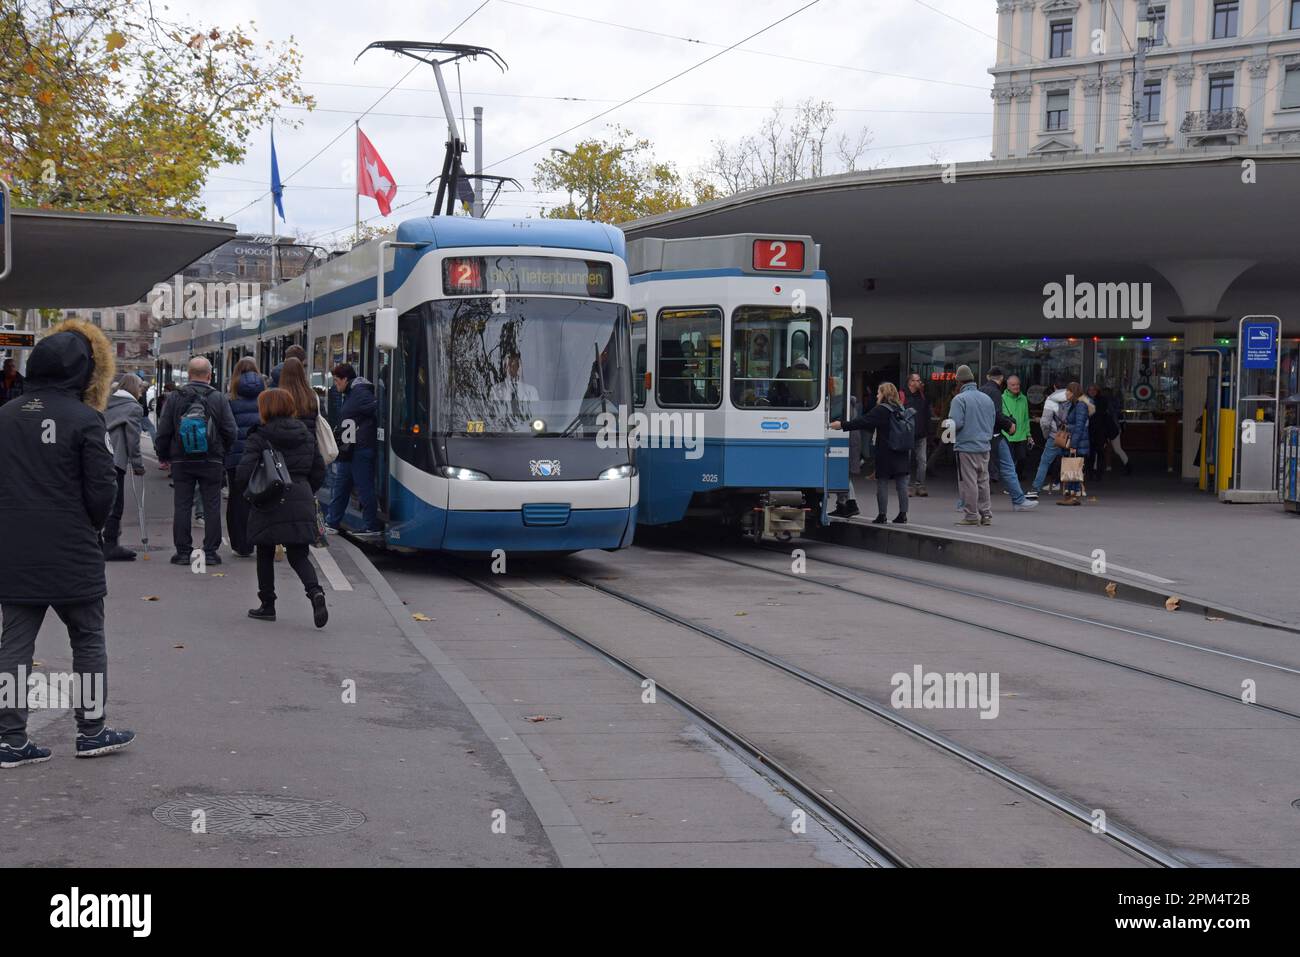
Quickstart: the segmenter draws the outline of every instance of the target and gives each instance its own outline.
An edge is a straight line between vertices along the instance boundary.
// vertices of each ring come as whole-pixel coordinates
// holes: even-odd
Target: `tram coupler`
[[[759,507],[755,509],[756,514],[761,512],[762,521],[755,537],[760,541],[767,536],[779,541],[788,541],[794,536],[803,534],[806,523],[806,511],[803,494],[796,492],[769,492],[759,497]]]

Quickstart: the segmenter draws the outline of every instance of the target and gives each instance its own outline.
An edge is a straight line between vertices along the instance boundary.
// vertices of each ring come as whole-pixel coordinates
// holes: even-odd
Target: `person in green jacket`
[[[1002,395],[1002,413],[1011,417],[1016,423],[1015,433],[1002,432],[1002,436],[1007,440],[1018,479],[1025,480],[1024,465],[1028,458],[1029,452],[1035,445],[1031,433],[1028,398],[1021,392],[1021,382],[1018,376],[1012,375],[1007,378],[1007,386]]]

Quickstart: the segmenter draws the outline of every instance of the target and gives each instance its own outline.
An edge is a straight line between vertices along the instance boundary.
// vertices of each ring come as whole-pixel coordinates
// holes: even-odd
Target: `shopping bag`
[[[1084,479],[1084,457],[1078,457],[1062,456],[1061,461],[1061,469],[1060,478],[1062,483],[1082,483]]]

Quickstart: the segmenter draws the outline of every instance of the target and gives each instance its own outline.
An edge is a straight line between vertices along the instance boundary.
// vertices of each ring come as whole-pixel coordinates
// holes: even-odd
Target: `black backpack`
[[[292,483],[292,478],[280,451],[268,444],[264,449],[260,459],[249,478],[244,494],[245,499],[255,508],[272,508],[283,501]]]
[[[887,440],[887,445],[890,450],[896,452],[909,452],[914,448],[915,428],[915,411],[909,407],[891,407]]]

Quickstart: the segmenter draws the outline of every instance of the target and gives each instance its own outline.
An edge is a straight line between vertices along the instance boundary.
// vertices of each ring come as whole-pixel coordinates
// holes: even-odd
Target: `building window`
[[[1166,17],[1166,6],[1153,6],[1149,8],[1148,20],[1152,22],[1152,28],[1149,42],[1152,47],[1165,45]]]
[[[991,364],[1000,367],[1009,377],[1015,375],[1020,381],[1022,391],[1027,397],[1031,411],[1040,412],[1046,398],[1052,393],[1054,382],[1082,381],[1083,347],[1079,339],[1026,338],[1022,339],[993,340],[991,344]]]
[[[118,358],[124,358],[126,354],[126,342],[118,342],[116,345],[116,354]]]
[[[1238,35],[1238,20],[1239,4],[1238,0],[1216,0],[1213,9],[1213,39],[1234,37]]]
[[[1142,109],[1142,118],[1144,122],[1158,122],[1161,118],[1162,80],[1147,80],[1144,85],[1144,89]]]
[[[1281,108],[1290,109],[1300,107],[1300,64],[1286,69],[1281,101]]]
[[[980,357],[980,342],[976,340],[964,341],[933,341],[909,343],[909,371],[920,375],[927,397],[932,405],[932,414],[940,420],[946,418],[951,399],[956,393],[956,369],[963,364],[970,366],[977,383],[982,381]]]
[[[75,310],[65,310],[65,318],[76,318],[77,314]]]
[[[139,330],[147,332],[150,328],[149,314],[146,312],[141,312],[138,316],[138,326]]]
[[[121,332],[126,332],[126,316],[124,312],[117,312],[115,315],[116,331]]]
[[[1053,92],[1046,95],[1046,122],[1045,129],[1050,130],[1061,130],[1069,128],[1069,103],[1070,97],[1068,92]]]
[[[1212,112],[1220,112],[1232,109],[1234,105],[1234,77],[1230,75],[1210,77],[1208,110]]]
[[[1293,30],[1300,29],[1300,0],[1291,0],[1289,13],[1288,28]]]
[[[1122,409],[1126,421],[1160,421],[1163,414],[1180,410],[1182,402],[1182,371],[1183,349],[1180,343],[1169,339],[1101,339],[1096,345],[1094,381],[1109,398],[1113,409]]]
[[[657,402],[660,406],[717,407],[721,401],[722,311],[715,307],[673,308],[660,310],[657,321],[657,373],[655,385]]]
[[[102,314],[98,311],[93,311],[92,314],[92,322],[97,326],[101,326],[102,322]]]
[[[1072,56],[1072,48],[1073,44],[1072,35],[1073,25],[1072,21],[1057,21],[1051,23],[1050,34],[1050,45],[1049,58],[1060,58]]]

